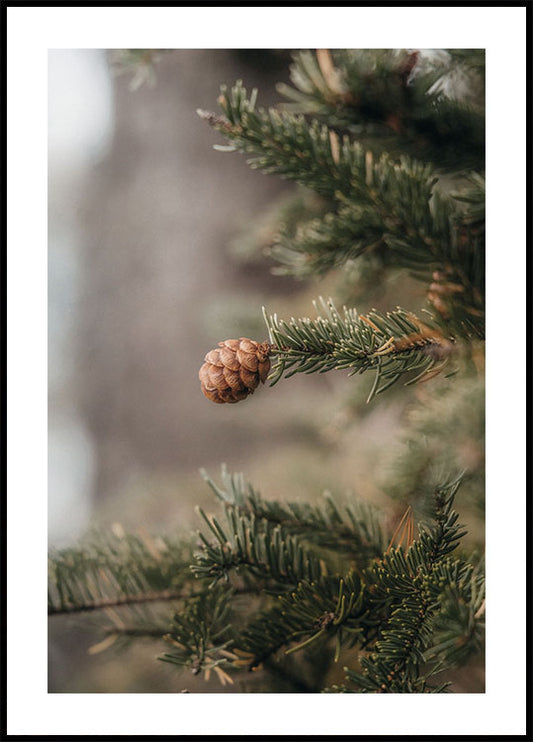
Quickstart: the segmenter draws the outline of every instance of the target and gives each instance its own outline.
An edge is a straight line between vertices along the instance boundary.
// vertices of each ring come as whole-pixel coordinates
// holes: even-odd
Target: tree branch
[[[63,615],[103,609],[113,607],[151,602],[179,600],[189,597],[189,594],[171,590],[162,590],[164,591],[137,594],[106,598],[98,598],[88,601],[82,605],[60,606],[62,607],[49,606],[48,611],[48,616],[57,615]]]

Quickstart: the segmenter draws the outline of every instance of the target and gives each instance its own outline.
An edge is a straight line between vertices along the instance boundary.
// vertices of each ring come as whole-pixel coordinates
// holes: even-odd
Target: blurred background
[[[261,307],[282,317],[314,315],[313,298],[335,294],[337,277],[304,282],[272,274],[272,264],[260,251],[248,249],[248,236],[267,244],[269,235],[262,216],[295,187],[250,169],[242,156],[213,150],[222,140],[195,112],[199,108],[215,111],[220,86],[242,79],[247,87],[258,87],[261,106],[278,102],[274,83],[288,80],[289,52],[262,50],[180,50],[134,53],[99,50],[54,50],[49,53],[49,541],[52,548],[75,544],[87,530],[113,528],[118,522],[125,530],[165,533],[198,527],[195,505],[214,510],[213,498],[198,472],[202,466],[216,479],[224,462],[230,471],[241,471],[265,497],[297,500],[318,498],[326,488],[337,494],[355,493],[379,504],[385,500],[379,483],[387,451],[398,444],[406,403],[402,388],[368,410],[363,407],[373,379],[336,374],[299,376],[262,389],[239,405],[214,405],[202,396],[197,374],[206,352],[223,339],[242,336],[267,340]],[[174,667],[154,661],[160,647],[135,645],[125,662],[111,653],[87,654],[95,640],[88,621],[84,629],[62,616],[49,621],[49,692],[176,692],[183,688],[183,679]],[[424,302],[424,287],[396,277],[391,287],[383,286],[371,306],[388,309],[398,304],[417,311]],[[202,692],[220,690],[203,683]]]

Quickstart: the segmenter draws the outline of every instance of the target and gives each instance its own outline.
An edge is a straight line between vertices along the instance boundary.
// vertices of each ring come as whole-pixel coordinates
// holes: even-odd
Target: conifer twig
[[[454,344],[435,327],[431,328],[411,313],[398,309],[385,315],[374,310],[366,316],[358,315],[355,309],[344,309],[343,315],[336,309],[331,299],[327,301],[321,298],[320,307],[315,303],[318,317],[314,320],[308,318],[298,319],[293,318],[288,322],[278,319],[276,315],[268,316],[264,308],[263,312],[273,350],[278,356],[269,378],[272,386],[284,375],[288,378],[298,372],[308,373],[317,372],[322,373],[336,369],[349,369],[351,375],[371,369],[375,371],[374,383],[367,401],[388,388],[406,374],[416,372],[416,376],[409,379],[408,384],[421,380],[432,371],[440,371],[448,364],[454,349]]]
[[[117,607],[127,605],[148,603],[152,602],[181,600],[189,596],[181,591],[167,590],[163,590],[158,592],[136,594],[97,598],[78,605],[66,605],[56,606],[52,605],[48,607],[48,615],[50,616],[71,614],[106,609],[104,608]]]

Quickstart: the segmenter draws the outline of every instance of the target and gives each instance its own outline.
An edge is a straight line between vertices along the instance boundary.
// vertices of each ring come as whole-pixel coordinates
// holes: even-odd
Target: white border
[[[525,8],[504,7],[268,8],[234,8],[64,8],[50,7],[8,8],[8,396],[8,734],[68,734],[279,735],[525,734],[525,390],[525,95]],[[48,48],[309,48],[326,47],[433,48],[474,47],[487,48],[488,219],[488,330],[487,519],[489,591],[488,612],[487,690],[486,694],[419,696],[336,695],[182,694],[47,694],[46,574],[47,524],[46,382],[47,376],[46,306],[47,54]]]

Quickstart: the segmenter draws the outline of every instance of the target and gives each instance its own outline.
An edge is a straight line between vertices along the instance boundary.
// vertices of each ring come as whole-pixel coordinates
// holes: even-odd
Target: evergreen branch
[[[466,227],[457,198],[450,198],[437,189],[438,176],[432,167],[402,155],[396,159],[384,153],[377,159],[358,142],[353,142],[316,121],[307,122],[304,117],[273,110],[255,109],[256,90],[249,98],[240,82],[230,91],[224,87],[219,101],[226,118],[200,111],[200,115],[232,142],[231,147],[249,155],[249,165],[299,183],[336,202],[335,212],[306,226],[294,237],[283,237],[274,252],[282,261],[304,275],[315,270],[324,271],[384,244],[390,264],[406,267],[415,275],[434,282],[429,298],[441,315],[458,333],[483,336],[484,300],[484,240],[478,230]],[[456,312],[450,313],[451,303],[445,300],[450,294],[456,301]]]
[[[118,596],[113,598],[99,598],[86,601],[77,605],[49,606],[48,611],[48,616],[57,615],[67,615],[84,612],[101,610],[108,608],[137,604],[182,600],[190,595],[184,592],[169,590],[163,590],[159,592],[140,593],[129,595]]]
[[[217,674],[222,684],[233,683],[232,679],[223,668],[228,668],[238,657],[227,650],[232,645],[231,608],[230,602],[233,594],[231,590],[216,588],[207,589],[187,601],[180,613],[175,614],[170,632],[165,636],[165,640],[173,647],[173,651],[165,654],[158,659],[162,661],[189,668],[195,675],[203,671],[207,681],[212,670]]]
[[[444,337],[438,329],[429,327],[412,314],[400,309],[383,315],[374,310],[366,316],[358,315],[355,309],[345,309],[342,316],[336,309],[332,301],[320,299],[322,311],[316,320],[291,318],[289,323],[263,312],[274,351],[278,356],[270,377],[273,386],[284,374],[287,378],[298,372],[309,373],[317,372],[322,373],[336,369],[350,369],[350,376],[371,369],[375,371],[374,383],[368,401],[386,389],[407,373],[417,373],[408,383],[428,378],[443,369],[448,363],[454,347],[452,342]]]
[[[259,520],[252,514],[241,514],[230,508],[225,510],[227,525],[224,529],[214,517],[208,517],[201,508],[197,509],[215,538],[215,543],[210,543],[201,532],[199,535],[203,543],[202,550],[195,553],[195,560],[191,567],[194,574],[200,578],[208,578],[215,583],[222,578],[228,580],[230,571],[243,570],[255,577],[270,580],[283,585],[296,585],[300,580],[318,581],[328,573],[325,562],[308,549],[295,537],[285,532],[280,525],[273,526],[267,521]]]
[[[321,547],[347,552],[357,558],[363,563],[381,554],[386,546],[386,538],[381,527],[377,512],[370,504],[363,502],[355,502],[347,504],[342,508],[337,505],[329,493],[324,494],[325,502],[324,506],[295,502],[266,501],[249,483],[245,483],[242,474],[230,474],[223,465],[221,474],[222,486],[217,486],[213,480],[202,470],[203,477],[215,494],[223,503],[225,507],[235,508],[239,513],[251,515],[267,522],[274,526],[279,525],[288,533],[298,535]]]
[[[364,181],[366,170],[364,149],[356,144],[351,144],[346,136],[340,144],[336,139],[332,149],[329,129],[315,121],[309,124],[304,117],[285,114],[274,109],[254,109],[257,91],[253,90],[250,98],[239,80],[230,91],[223,85],[218,102],[224,112],[225,118],[198,109],[199,115],[231,142],[231,148],[247,155],[250,166],[301,184],[327,197],[334,198],[337,191],[348,194],[361,191],[359,184]]]
[[[325,641],[336,639],[335,660],[339,657],[341,645],[353,646],[376,622],[369,616],[364,601],[364,588],[358,576],[352,573],[343,578],[330,578],[317,582],[301,582],[294,591],[280,595],[274,605],[249,623],[241,633],[238,640],[238,647],[250,655],[249,668],[253,669],[272,657],[284,647],[286,655],[306,647],[318,640]]]
[[[186,543],[165,538],[152,538],[147,534],[137,535],[120,533],[103,537],[95,537],[78,548],[68,548],[51,552],[49,562],[49,579],[48,610],[50,615],[65,614],[122,606],[180,599],[189,578],[188,566],[191,548]]]
[[[475,62],[476,76],[464,72],[472,63],[471,51],[461,56],[451,51],[431,61],[419,53],[402,50],[336,50],[298,51],[294,56],[290,71],[292,86],[282,83],[277,86],[278,91],[290,101],[284,108],[314,115],[328,122],[329,126],[357,131],[358,135],[368,135],[385,139],[389,149],[410,150],[419,157],[432,160],[442,166],[483,166],[484,144],[483,93],[478,90],[483,85],[484,55],[479,55]],[[442,93],[447,82],[459,75],[469,78],[469,101]]]
[[[475,567],[471,564],[461,566],[455,561],[449,561],[439,566],[439,581],[442,588],[439,595],[439,610],[433,619],[431,645],[424,652],[424,662],[435,662],[439,661],[448,667],[463,666],[474,655],[482,650],[484,646],[485,614],[485,577],[480,567]]]
[[[199,109],[198,114],[231,142],[231,148],[248,155],[250,166],[298,183],[334,200],[342,197],[371,204],[379,197],[386,197],[391,190],[404,204],[411,195],[406,188],[412,188],[412,196],[421,194],[428,203],[438,178],[431,166],[404,156],[397,161],[384,154],[377,159],[359,143],[346,136],[340,138],[336,132],[314,120],[309,122],[302,116],[285,113],[274,109],[255,108],[256,90],[248,98],[246,90],[239,80],[230,91],[223,85],[218,102],[226,116],[222,117]]]
[[[450,310],[445,299],[450,296],[461,305],[455,309],[457,315],[455,323],[461,327],[461,319],[481,325],[484,303],[484,179],[474,173],[469,177],[473,187],[454,194],[454,200],[467,205],[459,212],[433,190],[433,181],[422,171],[411,170],[408,181],[405,177],[410,168],[407,162],[385,189],[386,176],[378,162],[372,177],[380,184],[371,202],[341,199],[337,210],[302,224],[296,231],[280,232],[270,252],[285,267],[284,272],[303,277],[326,272],[356,259],[371,259],[377,251],[387,266],[407,269],[413,277],[434,284],[430,287],[433,299],[440,298],[436,305],[447,320]],[[414,183],[418,180],[419,193],[414,194]],[[398,193],[410,194],[402,202]]]
[[[322,217],[303,224],[292,234],[282,231],[277,236],[270,250],[271,254],[283,267],[278,272],[303,278],[314,275],[323,275],[332,269],[343,266],[349,261],[362,257],[385,247],[383,238],[384,230],[383,225],[377,216],[375,210],[365,205],[353,204],[350,206],[342,207],[335,213],[331,212]]]
[[[421,528],[420,538],[412,544],[405,554],[399,549],[390,551],[369,573],[369,580],[375,579],[373,593],[379,606],[390,601],[391,607],[390,617],[382,629],[374,650],[369,656],[362,659],[363,675],[349,670],[347,676],[365,692],[436,692],[428,686],[427,677],[420,672],[424,659],[424,651],[430,644],[432,633],[432,622],[439,609],[439,596],[443,588],[441,563],[455,548],[465,532],[457,523],[457,515],[452,509],[453,501],[461,480],[457,480],[435,491],[435,524],[432,529]]]

